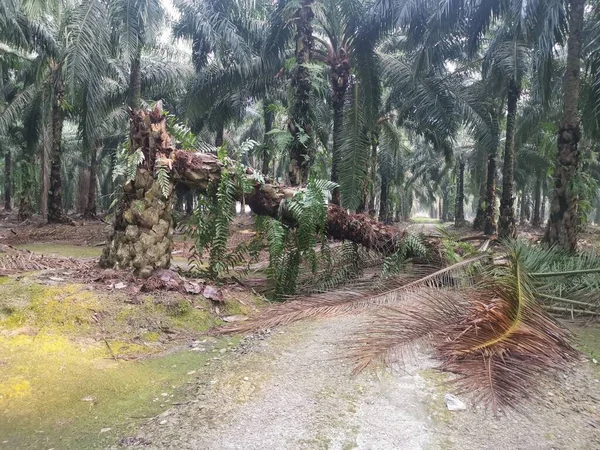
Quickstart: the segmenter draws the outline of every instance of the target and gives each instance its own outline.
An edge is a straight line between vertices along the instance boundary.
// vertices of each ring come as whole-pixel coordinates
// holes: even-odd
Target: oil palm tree
[[[483,72],[487,83],[491,88],[491,92],[495,92],[501,97],[506,99],[507,110],[506,115],[506,128],[502,176],[502,190],[498,223],[498,233],[501,238],[516,237],[516,229],[514,207],[514,181],[515,137],[518,101],[521,95],[523,81],[529,65],[529,46],[512,30],[505,28],[500,28],[487,50],[484,59]]]
[[[581,136],[580,119],[578,107],[580,90],[580,74],[582,53],[585,0],[568,0],[568,7],[569,16],[568,23],[567,58],[562,92],[563,96],[562,116],[558,131],[558,150],[556,163],[554,171],[554,187],[550,204],[550,216],[544,238],[547,243],[560,246],[567,250],[574,251],[577,247],[577,237],[579,224],[578,209],[578,196],[573,186],[578,172],[579,158],[578,144]]]
[[[19,25],[21,32],[19,39],[13,39],[15,44],[24,45],[38,55],[32,63],[32,71],[36,76],[24,91],[4,112],[0,123],[6,123],[17,118],[27,105],[48,108],[51,133],[52,137],[50,151],[50,176],[48,196],[48,222],[65,222],[66,217],[63,211],[62,198],[61,159],[62,129],[65,115],[69,113],[76,89],[99,76],[103,71],[104,58],[108,50],[107,32],[109,28],[106,4],[98,0],[85,0],[79,1],[57,0],[47,4],[45,12],[37,17],[27,17],[19,12]]]

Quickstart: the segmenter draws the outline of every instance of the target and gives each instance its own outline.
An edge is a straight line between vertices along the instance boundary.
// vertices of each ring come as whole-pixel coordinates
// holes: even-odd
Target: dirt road
[[[254,336],[244,342],[231,354],[221,354],[198,377],[195,393],[187,404],[177,406],[144,424],[136,435],[125,437],[117,448],[220,450],[231,449],[253,450],[318,449],[412,450],[421,449],[472,449],[567,450],[600,449],[600,373],[585,365],[567,378],[562,392],[549,392],[528,418],[514,415],[494,417],[491,413],[469,405],[467,411],[451,412],[446,409],[442,398],[451,388],[444,384],[445,376],[431,369],[432,363],[424,354],[418,354],[404,371],[363,374],[353,378],[348,361],[340,357],[344,342],[361,323],[354,317],[333,319],[281,328],[262,336]]]

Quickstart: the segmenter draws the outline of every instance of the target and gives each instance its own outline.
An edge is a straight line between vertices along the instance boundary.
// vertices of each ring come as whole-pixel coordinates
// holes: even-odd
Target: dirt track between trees
[[[356,377],[351,375],[351,364],[341,356],[344,342],[361,324],[359,317],[332,319],[280,328],[264,336],[254,336],[244,340],[233,355],[220,355],[207,372],[199,375],[195,396],[185,405],[176,406],[142,426],[136,435],[125,437],[117,448],[220,450],[231,449],[255,450],[280,449],[353,449],[386,450],[448,449],[591,450],[600,448],[600,372],[585,363],[567,378],[560,392],[549,392],[528,417],[496,415],[469,404],[466,411],[450,412],[445,407],[443,397],[451,388],[445,385],[446,376],[431,369],[433,363],[420,351],[404,370],[362,374]]]

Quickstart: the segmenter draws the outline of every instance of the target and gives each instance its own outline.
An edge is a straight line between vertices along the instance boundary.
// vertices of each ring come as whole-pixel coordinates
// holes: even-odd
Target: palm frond
[[[495,408],[517,408],[526,400],[539,397],[541,388],[547,389],[548,383],[557,381],[556,374],[566,369],[579,358],[579,353],[573,348],[571,338],[561,327],[544,312],[535,295],[535,287],[525,269],[522,254],[509,250],[506,262],[480,273],[473,281],[454,290],[431,288],[414,292],[410,302],[406,307],[389,309],[377,315],[374,321],[360,331],[352,342],[351,353],[358,371],[384,363],[389,365],[401,360],[408,346],[420,341],[430,346],[434,357],[440,364],[438,369],[456,374],[455,384],[459,392],[470,394],[475,402],[482,402]]]

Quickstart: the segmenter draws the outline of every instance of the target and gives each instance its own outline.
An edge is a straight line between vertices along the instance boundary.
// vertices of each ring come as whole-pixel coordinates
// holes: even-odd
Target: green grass
[[[597,361],[597,363],[592,363],[592,369],[600,376],[600,326],[595,326],[591,325],[589,326],[576,326],[569,327],[576,337],[578,348],[592,359]]]
[[[46,243],[37,243],[33,244],[19,245],[16,248],[28,250],[35,253],[68,257],[85,258],[95,258],[100,257],[103,247],[99,247],[79,246],[62,244]]]

